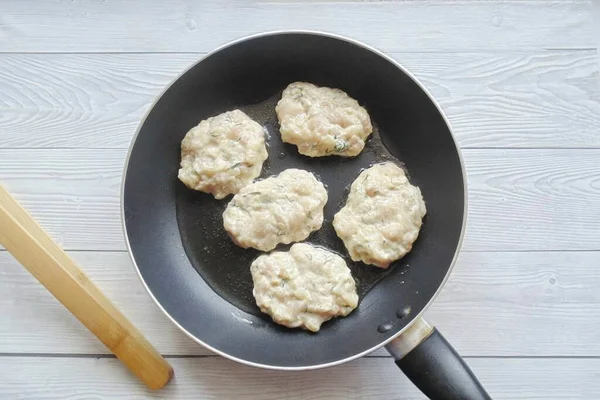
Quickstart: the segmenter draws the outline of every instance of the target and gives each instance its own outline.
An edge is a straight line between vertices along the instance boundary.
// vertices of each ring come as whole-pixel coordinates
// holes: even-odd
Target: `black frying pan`
[[[273,369],[301,370],[330,366],[353,360],[386,344],[399,366],[424,393],[434,399],[485,399],[489,397],[464,362],[439,333],[420,318],[447,279],[460,247],[466,216],[465,177],[461,157],[443,113],[417,80],[390,58],[358,42],[319,33],[289,32],[253,36],[220,48],[190,68],[166,89],[143,121],[131,147],[125,171],[122,198],[124,227],[129,249],[140,276],[149,293],[170,319],[193,339],[217,353],[244,364]],[[309,237],[307,241],[325,246],[344,256],[359,286],[360,306],[346,318],[337,318],[324,324],[318,334],[280,327],[259,311],[253,300],[249,265],[260,252],[235,246],[223,229],[221,215],[228,201],[190,190],[177,180],[181,141],[187,131],[203,119],[238,107],[269,130],[269,157],[263,169],[262,178],[292,167],[314,171],[327,186],[329,195],[323,228]],[[331,225],[333,215],[344,204],[349,186],[363,168],[390,158],[405,165],[412,183],[420,187],[429,210],[419,237],[410,254],[384,270],[351,261]],[[274,107],[283,89],[293,81],[307,81],[319,85],[340,88],[359,101],[368,111],[376,128],[364,151],[356,158],[327,157],[311,158],[299,155],[295,146],[281,143]]]

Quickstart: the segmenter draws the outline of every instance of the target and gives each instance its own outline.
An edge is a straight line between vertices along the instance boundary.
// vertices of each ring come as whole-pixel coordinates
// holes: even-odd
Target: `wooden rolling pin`
[[[131,371],[151,389],[160,389],[168,383],[173,375],[173,369],[167,362],[113,304],[88,278],[83,272],[19,204],[4,187],[0,186],[0,242],[5,248],[106,346]]]

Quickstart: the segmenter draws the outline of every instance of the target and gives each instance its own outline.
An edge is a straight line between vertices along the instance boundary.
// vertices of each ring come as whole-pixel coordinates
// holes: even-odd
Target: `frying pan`
[[[467,208],[464,165],[445,116],[426,90],[409,72],[384,54],[353,40],[316,32],[277,32],[247,37],[219,48],[185,71],[165,90],[144,118],[132,143],[126,163],[122,191],[122,215],[128,248],[141,280],[160,309],[191,338],[220,355],[251,366],[284,370],[303,370],[332,366],[355,359],[385,345],[402,371],[428,396],[435,399],[490,399],[469,368],[438,331],[420,318],[446,281],[456,259],[463,235]],[[346,318],[337,318],[324,324],[318,334],[281,327],[260,312],[253,299],[249,266],[260,252],[235,246],[222,227],[222,213],[229,199],[216,200],[210,195],[189,190],[177,179],[181,141],[187,131],[205,118],[236,108],[241,109],[267,129],[269,157],[263,168],[261,179],[289,168],[303,168],[316,174],[327,187],[329,196],[323,227],[306,240],[326,247],[344,256],[357,282],[360,306]],[[362,169],[382,160],[392,160],[405,167],[412,183],[420,187],[429,210],[413,250],[386,270],[351,261],[331,225],[333,215],[344,204],[349,186]],[[285,86],[298,80],[342,89],[368,109],[375,129],[363,152],[356,158],[329,157],[311,158],[300,155],[295,147],[281,142],[274,107]]]

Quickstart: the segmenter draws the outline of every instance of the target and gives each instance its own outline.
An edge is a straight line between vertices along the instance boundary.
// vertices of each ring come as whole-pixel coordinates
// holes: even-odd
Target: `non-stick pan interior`
[[[163,94],[144,121],[131,152],[124,185],[124,218],[130,248],[140,274],[154,297],[171,318],[197,340],[228,356],[257,365],[288,368],[317,366],[338,362],[374,348],[400,330],[423,309],[438,289],[451,265],[459,243],[464,215],[464,187],[460,159],[448,127],[435,105],[413,80],[393,63],[364,47],[339,39],[321,35],[291,33],[258,37],[232,45],[213,54],[187,71]],[[260,312],[254,303],[249,265],[260,252],[241,249],[232,243],[222,226],[222,213],[229,199],[215,200],[209,195],[191,191],[177,180],[180,143],[186,132],[204,118],[239,107],[269,130],[269,158],[263,170],[263,178],[289,168],[302,168],[314,172],[326,184],[329,195],[323,228],[306,241],[330,248],[345,257],[357,281],[361,300],[359,307],[348,317],[327,322],[317,334],[280,327]],[[410,254],[385,271],[351,261],[331,225],[334,213],[342,206],[350,185],[362,169],[388,158],[405,166],[412,182],[421,188],[427,205],[428,213],[419,238]],[[274,107],[285,85],[300,80],[343,89],[367,108],[377,129],[359,157],[349,159],[339,157],[309,158],[298,154],[295,147],[281,142]]]

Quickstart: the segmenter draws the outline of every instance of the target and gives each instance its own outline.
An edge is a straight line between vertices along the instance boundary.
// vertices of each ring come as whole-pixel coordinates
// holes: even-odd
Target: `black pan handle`
[[[409,329],[386,346],[387,350],[394,356],[396,364],[415,385],[431,400],[492,400],[469,367],[456,351],[437,329],[426,323],[423,319],[419,318],[411,324]]]

